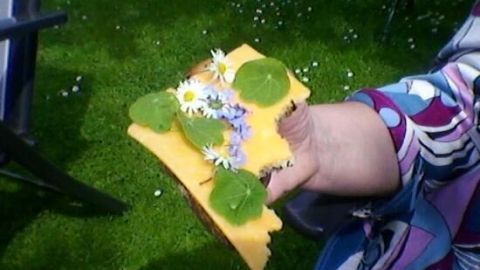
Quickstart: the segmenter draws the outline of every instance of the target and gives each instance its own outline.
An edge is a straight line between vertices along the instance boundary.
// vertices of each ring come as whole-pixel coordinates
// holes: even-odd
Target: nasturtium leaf
[[[236,172],[230,171],[219,166],[214,178],[214,188],[211,193],[209,198],[211,207],[232,224],[237,225],[241,225],[250,220],[260,217],[262,213],[264,204],[267,197],[267,192],[264,186],[256,176],[250,172],[245,170],[240,170]]]
[[[223,132],[226,127],[224,123],[220,120],[201,117],[188,117],[182,113],[178,113],[178,119],[186,137],[193,145],[200,149],[207,145],[220,145],[224,142]]]
[[[129,117],[137,124],[147,126],[156,132],[165,132],[170,130],[175,114],[177,111],[179,106],[178,102],[173,94],[166,92],[160,92],[156,93],[151,93],[139,98],[134,104],[132,104],[129,110]]]
[[[261,106],[271,106],[287,95],[290,88],[290,81],[287,74],[287,69],[280,61],[273,58],[262,58],[264,59],[255,60],[247,62],[240,67],[236,74],[235,80],[232,87],[240,92],[240,97],[246,101],[253,102]]]

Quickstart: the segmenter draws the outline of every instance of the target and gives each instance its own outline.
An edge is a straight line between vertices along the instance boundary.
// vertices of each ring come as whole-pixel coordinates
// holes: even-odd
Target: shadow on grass
[[[364,59],[358,60],[372,60],[404,71],[404,75],[408,75],[414,72],[427,72],[432,66],[434,57],[453,35],[455,27],[459,27],[466,18],[471,7],[471,0],[459,3],[452,9],[452,1],[438,1],[434,3],[427,1],[415,1],[414,7],[409,11],[401,4],[392,22],[387,42],[382,42],[383,31],[386,24],[389,12],[388,8],[383,9],[382,6],[389,7],[392,1],[386,0],[382,1],[370,0],[360,1],[347,0],[343,1],[300,1],[296,11],[290,13],[288,20],[292,23],[283,29],[277,30],[267,28],[265,32],[270,33],[268,43],[258,45],[259,47],[284,49],[295,42],[303,41],[309,44],[320,44],[328,47],[328,51],[334,53],[348,53],[354,51],[362,51]],[[238,28],[239,36],[248,36],[252,28]],[[305,14],[306,7],[311,7],[313,12]],[[408,49],[412,42],[416,45],[415,49]],[[299,14],[303,13],[302,17],[294,16]],[[414,39],[410,44],[408,39]]]
[[[210,269],[214,270],[219,269],[249,269],[246,263],[241,259],[240,255],[232,255],[237,251],[217,242],[207,244],[201,247],[197,248],[181,253],[168,254],[156,260],[150,262],[140,269],[145,270],[170,269],[180,270],[195,269]],[[323,243],[315,242],[303,242],[297,241],[301,236],[295,234],[291,228],[287,227],[282,230],[272,235],[273,243],[269,244],[272,254],[265,269],[312,269],[316,261]]]
[[[13,192],[0,192],[0,257],[2,257],[4,252],[10,241],[14,238],[16,233],[21,231],[45,208],[45,201],[37,197],[36,191],[29,187],[20,187],[19,191]],[[5,181],[2,178],[1,181]]]
[[[15,262],[11,264],[5,264],[4,258],[9,243],[13,241],[17,233],[21,233],[44,211],[59,213],[66,216],[82,218],[97,217],[104,214],[98,212],[91,206],[82,207],[77,203],[61,195],[44,192],[29,186],[21,186],[17,192],[0,192],[0,269],[78,269],[78,257],[83,256],[104,269],[109,269],[112,263],[110,260],[119,256],[119,250],[108,236],[108,227],[95,227],[96,231],[106,230],[101,237],[92,233],[92,229],[88,226],[77,228],[59,226],[45,234],[40,235],[31,241],[42,243],[30,246],[28,251],[21,254],[28,255],[28,260],[21,259],[14,253],[8,253],[12,257],[7,259]],[[69,238],[69,233],[73,228],[82,241],[72,242]]]
[[[88,105],[90,91],[84,91],[76,93],[71,92],[70,89],[75,80],[76,72],[40,66],[37,75],[38,81],[34,98],[33,123],[33,137],[38,143],[37,150],[46,158],[53,161],[57,167],[65,169],[69,163],[77,159],[89,146],[87,141],[81,137],[80,130],[83,116]],[[106,214],[99,210],[92,205],[81,203],[72,198],[67,197],[61,194],[43,190],[28,184],[20,183],[11,184],[14,189],[8,190],[0,190],[0,257],[2,256],[10,241],[39,215],[46,210],[73,217],[94,217]],[[93,78],[90,74],[83,77],[81,88],[85,90],[89,89]],[[15,164],[8,164],[8,169],[29,176],[28,171]],[[59,94],[57,90],[62,88],[69,92],[70,97],[66,98]],[[8,180],[0,178],[0,182]]]
[[[245,263],[241,260],[239,256],[233,257],[231,253],[235,251],[219,244],[211,243],[184,253],[180,253],[168,254],[157,260],[150,262],[146,266],[139,268],[142,270],[148,270],[167,269],[176,270],[199,269],[211,270],[222,269],[248,269]]]
[[[128,58],[135,58],[142,54],[141,50],[138,46],[135,39],[142,30],[146,28],[150,28],[154,29],[162,43],[169,41],[167,36],[162,35],[165,29],[169,28],[180,18],[187,18],[193,21],[200,15],[212,13],[215,14],[218,6],[226,6],[226,2],[222,0],[217,0],[211,1],[207,4],[201,1],[159,1],[155,0],[137,1],[120,1],[99,0],[95,1],[76,1],[60,7],[68,13],[70,20],[62,31],[66,31],[65,38],[59,37],[52,41],[61,45],[76,46],[84,42],[86,37],[80,33],[87,31],[89,33],[87,38],[103,45],[112,57],[122,60]],[[86,14],[81,10],[96,10],[95,14]],[[89,19],[80,19],[85,16]],[[55,8],[55,5],[48,8]]]
[[[63,215],[72,217],[85,218],[103,216],[108,214],[99,210],[92,205],[88,204],[83,204],[79,202],[60,194],[48,191],[32,186],[24,184],[16,184],[16,191],[0,191],[0,259],[3,255],[5,250],[12,239],[14,239],[17,233],[22,231],[44,211],[51,211]],[[1,178],[0,181],[8,181]]]
[[[77,159],[81,153],[89,148],[89,143],[81,135],[80,128],[89,103],[91,92],[91,84],[95,79],[93,75],[84,74],[80,84],[76,83],[76,78],[79,73],[72,70],[63,70],[55,67],[39,65],[37,69],[37,80],[35,92],[33,113],[32,118],[32,135],[38,143],[38,149],[41,153],[60,167],[64,168],[71,162]],[[79,85],[81,90],[75,93],[71,90],[74,85]],[[67,97],[62,96],[61,90],[69,94]]]
[[[216,31],[230,31],[217,45],[226,48],[233,48],[243,43],[253,43],[254,37],[266,36],[265,41],[254,45],[267,53],[269,48],[288,48],[293,42],[320,42],[332,52],[358,50],[372,50],[370,57],[381,61],[393,67],[405,68],[404,54],[398,54],[399,49],[408,47],[407,39],[413,36],[418,47],[424,48],[411,52],[419,57],[412,57],[415,61],[415,66],[423,66],[419,70],[427,71],[432,63],[433,58],[452,35],[454,24],[438,23],[435,34],[430,33],[433,26],[431,19],[438,18],[439,14],[447,14],[447,19],[461,23],[466,17],[471,4],[467,2],[457,3],[453,9],[450,1],[416,1],[413,10],[408,13],[402,5],[394,18],[391,30],[391,43],[381,43],[380,39],[389,13],[387,8],[392,2],[388,0],[379,1],[373,0],[357,1],[353,0],[331,1],[297,0],[285,5],[285,1],[238,1],[234,2],[215,0],[206,3],[194,0],[188,1],[160,1],[156,0],[136,1],[116,1],[100,0],[89,2],[79,1],[63,7],[70,15],[71,21],[64,30],[64,34],[53,39],[49,42],[75,47],[85,39],[85,33],[112,56],[118,59],[145,57],[138,43],[139,34],[146,29],[153,29],[160,44],[172,43],[171,37],[164,31],[174,25],[176,21],[186,18],[193,26],[200,17],[211,16]],[[346,43],[343,38],[349,35],[350,28],[361,36],[351,43]],[[85,20],[81,20],[83,10],[97,10],[97,14],[92,14]],[[262,24],[253,20],[254,15],[268,19],[267,23]],[[284,23],[280,28],[273,25],[280,19]],[[277,16],[275,7],[280,8],[281,15]],[[418,21],[417,16],[431,14]],[[259,14],[255,10],[260,7],[263,12]],[[269,2],[276,3],[274,7],[269,7]],[[179,50],[184,46],[190,44],[181,44]],[[251,24],[258,24],[255,29]],[[186,31],[185,35],[192,35]],[[238,8],[233,6],[242,5]]]

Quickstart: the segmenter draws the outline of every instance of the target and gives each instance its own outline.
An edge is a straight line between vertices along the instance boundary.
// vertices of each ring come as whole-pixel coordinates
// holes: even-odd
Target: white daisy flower
[[[204,84],[197,80],[190,79],[180,83],[176,93],[176,96],[180,104],[181,110],[186,113],[190,116],[205,107],[206,103],[205,102],[206,95],[204,90],[205,86]]]
[[[211,118],[216,119],[218,118],[217,110],[214,109],[208,106],[207,106],[202,109],[202,115],[207,118]]]
[[[232,163],[230,159],[231,158],[220,156],[215,162],[214,164],[217,166],[222,165],[226,170],[232,169]]]
[[[210,161],[215,161],[220,155],[219,153],[214,150],[212,145],[207,145],[203,147],[202,152],[204,155],[205,160]]]
[[[206,87],[205,91],[206,95],[206,106],[202,109],[202,113],[204,117],[218,119],[222,115],[223,115],[228,103],[230,102],[234,94],[229,91],[231,90],[218,91],[213,88]]]
[[[214,150],[212,145],[208,145],[203,147],[202,152],[205,156],[204,159],[211,162],[216,166],[222,166],[227,170],[232,168],[232,162],[230,157],[221,155],[221,154]]]
[[[214,50],[211,50],[211,55],[212,53],[213,60],[208,69],[214,74],[214,80],[219,79],[220,79],[223,84],[223,82],[232,83],[235,77],[235,72],[231,63],[222,50],[218,49]]]

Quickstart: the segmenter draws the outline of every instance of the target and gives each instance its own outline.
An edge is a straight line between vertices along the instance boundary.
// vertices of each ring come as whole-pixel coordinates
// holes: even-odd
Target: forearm
[[[387,128],[378,114],[366,105],[356,102],[345,102],[345,103],[310,106],[313,125],[316,136],[318,171],[304,186],[327,193],[342,195],[388,195],[398,189],[400,181],[398,163],[393,143]]]

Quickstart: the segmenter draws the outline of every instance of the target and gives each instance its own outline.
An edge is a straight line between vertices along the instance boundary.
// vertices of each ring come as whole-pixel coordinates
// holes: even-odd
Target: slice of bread
[[[142,144],[159,158],[182,185],[196,211],[201,211],[200,215],[215,232],[221,234],[221,238],[225,239],[235,248],[251,269],[258,270],[264,268],[270,255],[270,251],[267,246],[270,241],[269,232],[281,230],[282,223],[274,211],[264,206],[261,217],[250,221],[240,226],[231,224],[211,208],[209,202],[209,196],[213,188],[213,181],[207,181],[213,177],[214,167],[211,163],[205,161],[203,155],[187,141],[177,123],[174,123],[171,131],[160,134],[154,132],[147,127],[133,124],[128,128],[128,134]],[[309,89],[300,83],[293,75],[288,73],[291,86],[288,95],[272,106],[266,107],[260,107],[252,103],[245,102],[238,98],[239,102],[252,113],[246,119],[252,130],[252,137],[244,142],[243,148],[248,160],[242,168],[260,176],[268,168],[278,167],[293,159],[288,143],[277,132],[277,122],[292,109],[292,104],[305,101],[310,93]],[[247,45],[243,45],[227,54],[236,71],[245,62],[265,57]],[[207,82],[211,81],[212,74],[208,72],[201,72],[193,76],[198,79]]]

